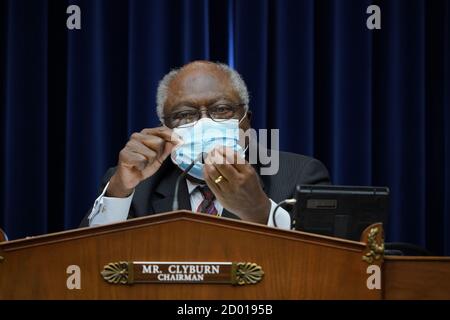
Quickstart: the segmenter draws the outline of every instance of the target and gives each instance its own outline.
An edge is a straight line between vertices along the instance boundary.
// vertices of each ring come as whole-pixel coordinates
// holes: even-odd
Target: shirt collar
[[[186,179],[187,186],[188,188],[188,192],[190,196],[194,191],[195,191],[198,186],[203,186],[204,184],[195,183],[191,181],[188,179]]]

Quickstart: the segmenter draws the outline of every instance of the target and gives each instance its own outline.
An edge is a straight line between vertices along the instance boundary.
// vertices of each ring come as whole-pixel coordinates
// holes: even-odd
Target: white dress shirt
[[[88,218],[90,226],[102,225],[117,222],[126,221],[134,193],[125,198],[117,198],[104,196],[106,192],[109,182],[105,187],[101,195],[96,199],[91,212]],[[188,190],[190,197],[191,206],[192,210],[196,210],[204,198],[197,186],[199,185],[187,180],[186,181]],[[276,215],[276,223],[278,228],[285,229],[290,229],[291,223],[291,219],[289,213],[281,207],[278,207]],[[267,224],[270,227],[274,227],[272,216],[276,205],[276,203],[270,199],[271,203],[271,208]],[[223,211],[223,207],[217,199],[213,202],[216,208],[220,217]]]

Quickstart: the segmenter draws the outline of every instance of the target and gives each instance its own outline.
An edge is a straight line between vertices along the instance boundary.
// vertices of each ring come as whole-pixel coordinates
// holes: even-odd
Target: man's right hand
[[[108,196],[122,198],[127,197],[132,193],[134,188],[142,181],[153,175],[160,167],[162,163],[169,155],[175,145],[179,142],[172,130],[166,127],[157,127],[159,128],[144,129],[139,133],[133,133],[124,148],[120,151],[118,165],[115,174],[111,177],[106,194]]]

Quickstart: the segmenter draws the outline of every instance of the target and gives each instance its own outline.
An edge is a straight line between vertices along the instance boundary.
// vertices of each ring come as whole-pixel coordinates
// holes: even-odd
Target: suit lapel
[[[136,216],[142,216],[154,213],[172,212],[172,206],[174,195],[175,184],[178,177],[181,172],[170,162],[166,160],[163,165],[154,176],[141,182],[135,191],[135,194],[133,198],[133,207]],[[186,182],[184,179],[180,181],[179,192],[179,209],[191,210],[190,202]]]
[[[167,212],[172,211],[172,206],[174,198],[174,194],[175,184],[179,174],[180,173],[176,170],[174,175],[167,179],[163,179],[154,191],[162,197],[158,199],[156,197],[153,202],[153,208],[155,213]],[[180,183],[178,196],[179,208],[181,210],[191,210],[190,200],[185,179],[183,179]]]
[[[155,197],[153,200],[153,208],[155,213],[167,212],[172,211],[172,206],[174,198],[175,185],[178,178],[181,173],[182,172],[173,165],[167,167],[165,176],[160,180],[158,185],[155,188]],[[179,209],[191,210],[190,201],[187,186],[185,179],[181,179],[178,194]]]

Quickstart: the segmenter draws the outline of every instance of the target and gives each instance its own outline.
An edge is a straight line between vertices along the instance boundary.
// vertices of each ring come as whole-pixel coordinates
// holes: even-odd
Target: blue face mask
[[[202,153],[208,153],[217,146],[225,146],[237,152],[244,158],[244,152],[242,148],[239,144],[239,120],[235,119],[231,119],[221,122],[217,122],[209,118],[201,118],[193,126],[173,128],[173,132],[180,136],[183,142],[175,147],[171,154],[172,161],[180,168],[184,170]],[[188,173],[193,177],[204,181],[203,171],[204,163],[197,162]]]

